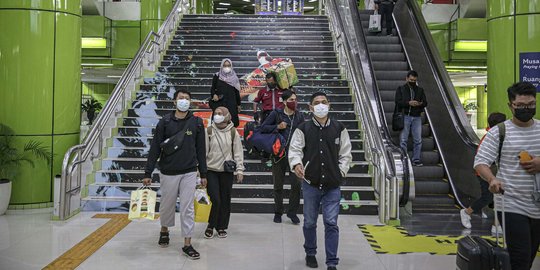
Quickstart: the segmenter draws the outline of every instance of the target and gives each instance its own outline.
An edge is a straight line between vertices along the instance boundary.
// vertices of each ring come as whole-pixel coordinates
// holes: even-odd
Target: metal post
[[[318,15],[322,15],[323,0],[319,0],[318,3],[319,4],[318,9]]]

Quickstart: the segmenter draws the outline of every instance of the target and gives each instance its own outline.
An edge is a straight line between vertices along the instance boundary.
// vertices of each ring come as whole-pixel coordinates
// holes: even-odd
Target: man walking
[[[399,110],[403,112],[404,116],[404,128],[401,132],[400,137],[400,146],[406,153],[409,135],[412,133],[413,141],[413,156],[412,161],[414,166],[423,166],[421,159],[422,137],[422,119],[421,115],[427,105],[427,100],[423,88],[417,86],[418,73],[412,69],[408,73],[406,78],[407,82],[406,84],[397,88],[395,96],[395,101]]]
[[[393,18],[392,15],[395,3],[398,0],[375,0],[375,9],[379,11],[379,14],[381,14],[381,24],[384,20],[385,23],[386,33],[388,36],[392,35],[393,22]]]
[[[184,90],[177,90],[174,95],[176,110],[170,114],[166,115],[159,121],[151,144],[143,181],[143,185],[151,185],[151,176],[159,157],[161,199],[160,208],[160,214],[161,230],[158,244],[163,247],[169,246],[169,227],[175,226],[175,212],[177,199],[180,198],[180,206],[181,226],[184,242],[183,253],[190,259],[200,259],[200,254],[190,245],[194,227],[194,198],[198,171],[202,180],[202,185],[206,187],[206,175],[207,171],[205,137],[204,125],[202,119],[193,115],[189,110],[191,99],[191,94]]]
[[[497,210],[505,209],[505,240],[507,244],[512,270],[527,270],[531,268],[540,244],[540,122],[533,118],[536,112],[536,90],[535,86],[527,82],[513,84],[508,90],[509,107],[513,115],[512,119],[504,122],[504,133],[501,126],[496,126],[489,130],[480,146],[475,159],[474,167],[483,179],[489,183],[489,190],[494,194],[504,193],[504,196],[495,196],[495,205]],[[490,169],[491,164],[498,161],[498,173],[494,175]],[[498,215],[499,221],[503,221],[500,211]]]
[[[289,150],[289,162],[290,166],[298,178],[302,179],[304,204],[303,208],[304,216],[304,222],[303,231],[305,240],[304,247],[306,254],[306,265],[311,268],[317,268],[318,264],[315,256],[317,251],[317,240],[316,231],[318,214],[321,207],[325,226],[325,240],[326,264],[329,270],[335,270],[339,262],[337,255],[339,236],[339,229],[337,222],[340,206],[341,193],[340,185],[347,173],[352,159],[351,151],[352,147],[347,129],[342,123],[328,117],[330,104],[325,93],[317,92],[311,96],[310,107],[313,117],[311,121],[307,121],[299,125],[292,137]]]
[[[266,88],[259,90],[257,96],[254,100],[253,106],[253,110],[254,116],[257,112],[257,105],[262,102],[262,112],[260,116],[260,123],[263,123],[266,118],[273,111],[277,109],[284,109],[284,106],[282,96],[284,89],[279,88],[277,83],[277,79],[276,74],[271,72],[266,75]]]

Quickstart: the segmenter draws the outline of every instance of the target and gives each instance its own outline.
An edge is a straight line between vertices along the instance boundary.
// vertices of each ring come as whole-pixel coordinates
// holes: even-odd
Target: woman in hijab
[[[226,58],[222,60],[219,72],[214,75],[212,85],[210,106],[215,114],[215,109],[220,106],[226,107],[229,111],[234,127],[238,127],[239,123],[239,119],[238,115],[241,110],[240,87],[239,79],[233,68],[231,60]]]
[[[210,239],[214,237],[214,230],[216,230],[218,238],[226,238],[231,209],[231,195],[234,177],[236,174],[237,182],[241,183],[243,179],[244,164],[243,163],[243,148],[240,136],[233,124],[231,120],[231,114],[227,108],[223,107],[217,107],[214,112],[213,121],[211,125],[207,128],[206,145],[207,164],[208,168],[207,179],[207,191],[212,203],[209,219],[209,222],[204,234],[205,238]]]

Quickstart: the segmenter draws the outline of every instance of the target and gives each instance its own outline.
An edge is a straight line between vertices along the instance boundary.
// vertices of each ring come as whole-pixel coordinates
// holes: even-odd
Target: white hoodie
[[[231,131],[234,127],[232,121],[228,126],[223,129],[219,129],[214,123],[211,124],[212,128],[212,135],[209,137],[207,128],[205,131],[207,160],[207,165],[208,169],[217,172],[223,172],[224,162],[227,160],[233,160],[237,163],[237,169],[235,174],[243,174],[244,168],[243,148],[241,138],[237,130],[235,133],[234,143],[232,142]],[[233,151],[234,153],[234,159],[232,158]],[[230,149],[234,146],[234,151]]]

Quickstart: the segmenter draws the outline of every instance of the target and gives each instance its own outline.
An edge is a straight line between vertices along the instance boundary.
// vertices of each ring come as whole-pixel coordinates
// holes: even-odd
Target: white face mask
[[[225,119],[225,116],[221,115],[216,115],[218,114],[214,115],[213,119],[214,123],[219,124],[223,123]]]
[[[224,73],[230,73],[232,70],[232,68],[230,67],[225,67],[222,69]]]
[[[177,109],[182,112],[185,112],[189,110],[190,105],[190,101],[186,99],[178,99],[176,103]]]
[[[313,112],[315,116],[319,118],[323,118],[327,116],[329,111],[329,106],[321,103],[321,104],[314,106],[314,112]]]

